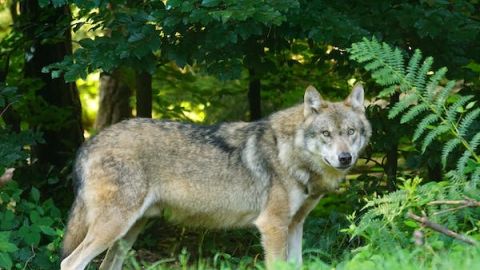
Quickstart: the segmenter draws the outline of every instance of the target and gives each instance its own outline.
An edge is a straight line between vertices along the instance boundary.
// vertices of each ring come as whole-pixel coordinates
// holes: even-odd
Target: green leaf
[[[473,102],[469,102],[466,106],[465,108],[468,110],[472,108],[473,108],[473,107],[476,103],[478,101],[471,101]]]
[[[6,242],[1,242],[0,240],[0,252],[14,252],[18,250],[18,248],[15,244]]]
[[[51,78],[53,79],[60,78],[62,74],[62,72],[57,70],[53,70],[51,73]]]
[[[217,6],[220,2],[221,4],[221,0],[203,0],[201,3],[202,6],[208,7],[212,7]]]
[[[67,4],[67,1],[65,0],[51,0],[52,3],[54,7],[58,8],[59,7],[63,6]]]
[[[405,220],[404,223],[406,225],[409,227],[413,228],[417,228],[419,227],[417,223],[415,221],[409,220]]]
[[[18,248],[15,244],[10,241],[10,234],[12,234],[8,231],[6,232],[0,232],[0,253],[9,252],[14,252],[18,250]]]
[[[18,235],[22,238],[24,242],[28,245],[38,246],[39,243],[41,238],[40,232],[40,228],[39,227],[34,225],[30,226],[29,226],[25,224],[18,230]]]
[[[41,231],[42,232],[47,235],[51,236],[55,236],[57,235],[56,231],[52,228],[48,226],[42,225],[39,226],[39,227]]]
[[[34,202],[38,203],[40,198],[40,193],[38,189],[34,187],[32,187],[31,192],[31,197]]]
[[[462,96],[456,101],[451,105],[449,106],[447,111],[446,114],[447,120],[450,122],[454,122],[456,116],[458,112],[458,108],[462,107],[474,97],[473,95],[469,95],[465,96]]]
[[[15,215],[12,211],[8,210],[5,210],[2,214],[0,211],[0,230],[12,230],[15,226]]]
[[[0,252],[0,269],[4,269],[9,270],[12,268],[13,264],[12,260],[9,254],[2,252]]]
[[[467,68],[473,71],[473,72],[480,73],[480,64],[473,61],[470,62],[470,63],[465,66]]]
[[[50,0],[38,0],[38,3],[41,8],[43,8],[50,4]]]

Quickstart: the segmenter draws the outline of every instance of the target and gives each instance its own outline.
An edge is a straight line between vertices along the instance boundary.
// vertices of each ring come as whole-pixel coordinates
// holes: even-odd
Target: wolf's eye
[[[351,128],[349,130],[348,128],[347,134],[349,135],[353,135],[355,132],[355,130]]]
[[[330,137],[330,132],[325,130],[326,131],[322,131],[322,135],[326,137]]]

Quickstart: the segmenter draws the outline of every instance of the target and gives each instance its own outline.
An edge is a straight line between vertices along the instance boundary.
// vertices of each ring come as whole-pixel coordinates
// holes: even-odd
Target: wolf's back
[[[211,227],[235,212],[249,213],[258,212],[265,199],[266,188],[270,179],[269,156],[271,151],[263,151],[267,146],[264,138],[271,135],[267,122],[245,123],[241,122],[224,124],[213,126],[205,126],[148,119],[132,119],[111,126],[86,142],[79,152],[76,163],[76,170],[79,176],[78,197],[85,191],[88,206],[96,208],[87,211],[99,211],[97,205],[108,200],[110,206],[123,210],[149,200],[161,202],[165,206],[174,208],[180,220],[188,222],[193,214],[198,212],[209,213],[195,219],[197,224]],[[224,226],[234,226],[237,220],[232,220]]]

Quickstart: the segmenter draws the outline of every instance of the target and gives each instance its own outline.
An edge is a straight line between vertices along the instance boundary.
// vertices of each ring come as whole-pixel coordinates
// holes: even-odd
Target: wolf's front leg
[[[303,221],[299,223],[295,223],[290,226],[289,225],[288,236],[288,243],[287,258],[288,262],[294,263],[299,269],[302,264],[302,249],[303,227]]]
[[[287,250],[287,245],[288,225],[290,224],[289,209],[288,204],[284,198],[288,196],[283,188],[273,185],[271,189],[267,203],[265,208],[254,222],[261,234],[262,238],[262,245],[264,249],[266,265],[266,268],[270,270],[275,269],[274,266],[275,262],[286,260]]]
[[[278,220],[271,220],[268,223],[258,227],[262,237],[262,245],[264,249],[266,265],[267,269],[274,269],[275,262],[282,261],[286,261],[287,247],[287,240],[288,226],[280,224]]]
[[[299,269],[303,263],[302,254],[302,250],[303,230],[304,222],[309,213],[311,212],[318,203],[318,201],[324,196],[320,194],[318,195],[312,195],[308,198],[305,201],[298,211],[294,215],[288,228],[288,250],[287,257],[288,261],[296,264]]]

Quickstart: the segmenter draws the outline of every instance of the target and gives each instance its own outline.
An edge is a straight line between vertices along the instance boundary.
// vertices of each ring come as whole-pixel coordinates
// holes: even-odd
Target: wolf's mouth
[[[324,162],[330,166],[333,167],[335,166],[331,166],[333,165],[327,160],[329,159],[323,158]]]
[[[353,166],[352,165],[338,166],[334,166],[329,162],[327,158],[323,158],[323,160],[326,164],[335,169],[344,171],[349,169]]]

